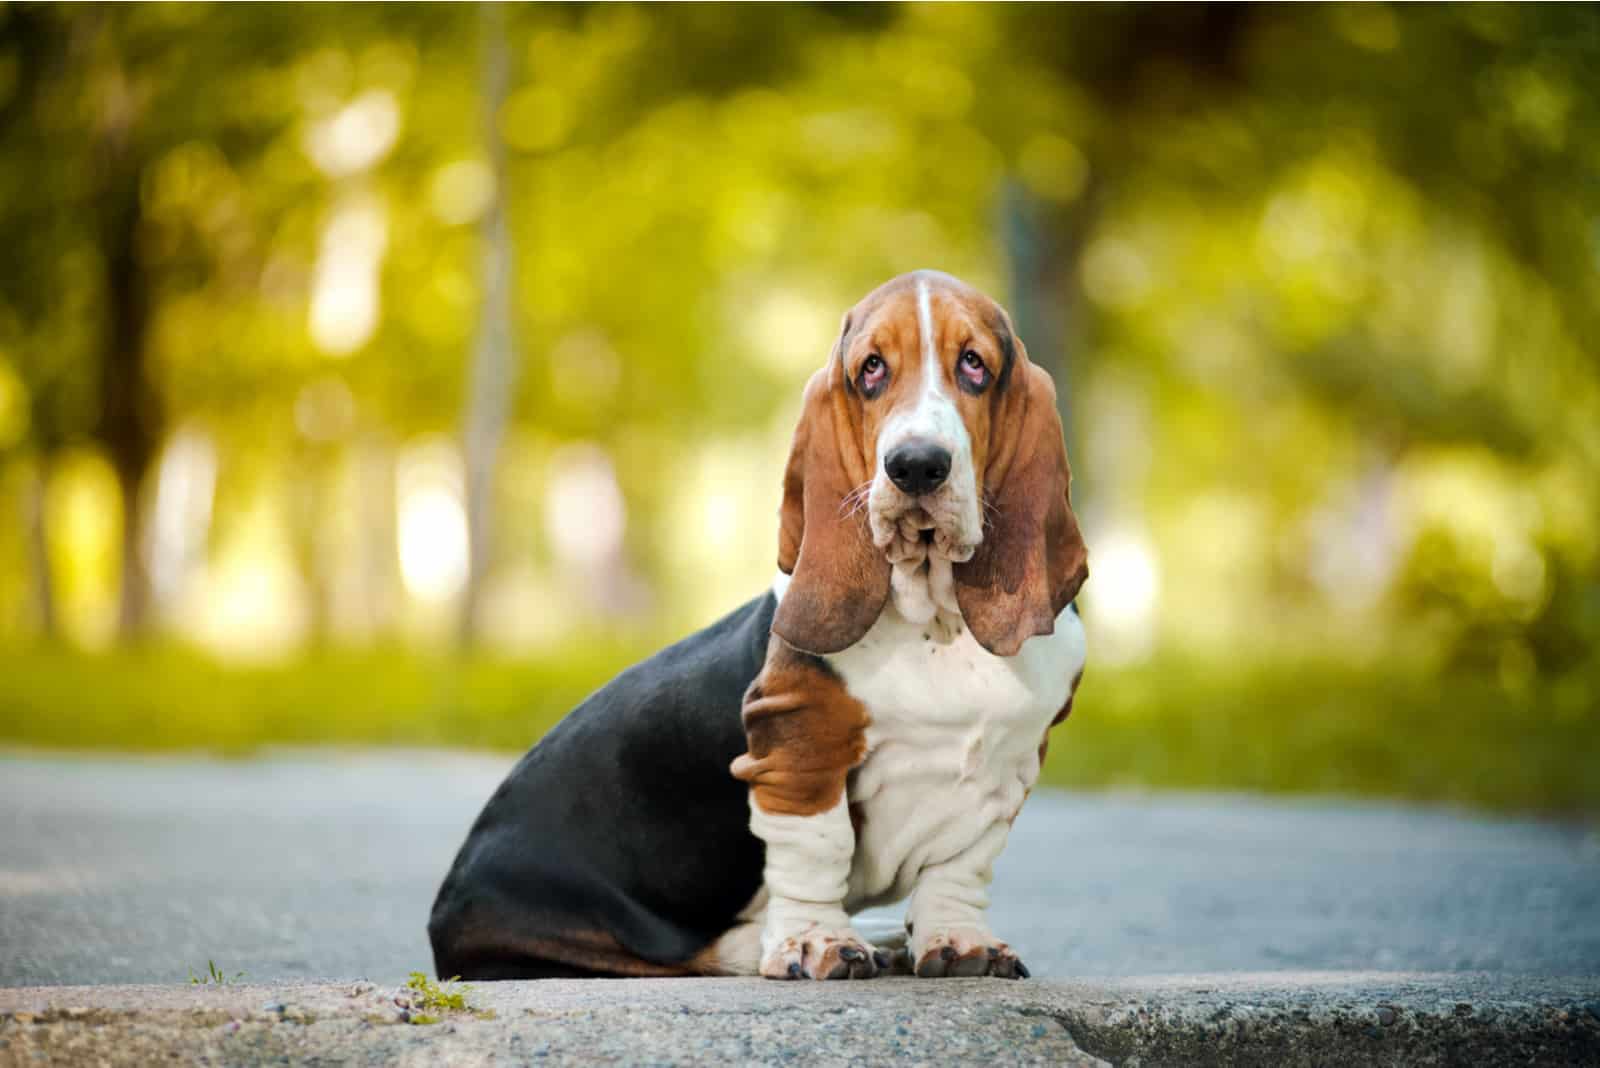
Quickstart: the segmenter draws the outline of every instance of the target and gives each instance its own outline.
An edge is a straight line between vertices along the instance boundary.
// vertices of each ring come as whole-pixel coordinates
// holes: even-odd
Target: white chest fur
[[[891,604],[861,642],[826,659],[870,714],[867,758],[849,779],[848,798],[858,825],[845,907],[850,911],[903,899],[911,892],[923,867],[952,858],[1016,815],[1040,772],[1038,749],[1050,722],[1063,706],[1086,657],[1085,635],[1077,614],[1069,607],[1057,617],[1054,633],[1029,639],[1015,657],[998,658],[981,647],[966,628],[946,643],[926,624],[909,623]],[[774,587],[780,599],[786,581]]]

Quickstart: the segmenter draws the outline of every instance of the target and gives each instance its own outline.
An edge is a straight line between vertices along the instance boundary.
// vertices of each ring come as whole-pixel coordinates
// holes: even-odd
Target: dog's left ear
[[[970,561],[953,566],[957,602],[977,642],[996,656],[1014,656],[1030,636],[1053,633],[1055,618],[1075,598],[1088,573],[1086,548],[1070,503],[1070,475],[1053,383],[1046,371],[1031,364],[1017,340],[1015,363],[991,425],[991,444],[984,475],[985,536]]]

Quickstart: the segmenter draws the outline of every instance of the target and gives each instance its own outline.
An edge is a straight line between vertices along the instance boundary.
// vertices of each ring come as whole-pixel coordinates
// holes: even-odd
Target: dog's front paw
[[[1008,945],[987,931],[976,928],[946,928],[933,931],[928,937],[915,939],[910,949],[917,977],[968,977],[991,976],[1014,979],[1029,978],[1029,971]]]
[[[889,955],[875,948],[849,928],[837,929],[816,928],[782,939],[763,955],[760,974],[771,979],[866,979],[888,970],[890,965]]]

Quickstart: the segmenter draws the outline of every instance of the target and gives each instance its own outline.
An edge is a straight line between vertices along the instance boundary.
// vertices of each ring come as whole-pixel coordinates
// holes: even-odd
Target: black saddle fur
[[[481,980],[612,974],[540,957],[525,948],[574,932],[607,934],[643,961],[670,966],[687,961],[734,924],[761,884],[765,846],[749,830],[748,790],[729,773],[729,764],[747,748],[740,714],[743,694],[763,666],[776,600],[767,592],[710,626],[628,669],[579,705],[521,759],[477,818],[435,900],[428,928],[438,975]]]

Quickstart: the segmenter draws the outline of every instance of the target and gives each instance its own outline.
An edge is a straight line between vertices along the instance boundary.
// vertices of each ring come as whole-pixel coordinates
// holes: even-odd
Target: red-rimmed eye
[[[868,356],[863,362],[860,373],[860,380],[862,391],[870,395],[878,389],[886,379],[888,371],[887,365],[880,355],[875,353]]]
[[[965,383],[976,389],[981,389],[986,385],[989,379],[989,372],[981,356],[974,351],[969,349],[963,353],[959,362],[959,371]]]

